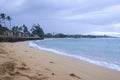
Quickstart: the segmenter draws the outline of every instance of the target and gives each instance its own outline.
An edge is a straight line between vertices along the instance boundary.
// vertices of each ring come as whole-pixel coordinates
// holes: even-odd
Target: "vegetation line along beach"
[[[24,24],[23,25],[19,27],[20,26],[15,26],[11,25],[12,19],[9,15],[8,17],[5,13],[0,13],[0,41],[5,41],[14,42],[18,41],[31,40],[35,40],[44,39],[44,34],[43,30],[40,26],[39,24],[33,24],[33,25],[31,29],[27,29],[29,28]],[[6,26],[6,22],[9,21],[9,26]]]

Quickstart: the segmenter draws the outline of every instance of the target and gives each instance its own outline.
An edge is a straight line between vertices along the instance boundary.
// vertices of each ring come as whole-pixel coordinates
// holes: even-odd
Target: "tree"
[[[0,26],[2,22],[2,18],[0,13]]]
[[[30,37],[30,33],[26,25],[25,24],[21,27],[23,28],[24,37]]]
[[[52,38],[53,37],[52,33],[48,33],[44,35],[46,36],[44,37],[48,38]]]
[[[9,29],[7,27],[3,27],[0,23],[0,35],[4,35],[4,32],[7,32]]]
[[[8,16],[5,18],[9,21],[10,27],[10,31],[11,29],[11,18],[12,17]]]
[[[14,36],[18,36],[19,32],[19,27],[17,26],[13,26],[12,31]]]
[[[0,14],[2,20],[3,20],[4,24],[4,28],[6,25],[5,23],[6,15],[3,13]],[[3,21],[1,21],[1,22],[2,22]]]
[[[38,23],[37,25],[33,25],[31,30],[33,35],[36,36],[38,36],[42,39],[44,39],[44,34],[43,30]]]
[[[67,37],[67,35],[60,33],[53,36],[56,38],[63,38]]]
[[[22,29],[22,27],[19,27],[19,32],[23,32]]]
[[[2,28],[3,28],[1,24],[0,25],[0,35],[3,33]]]
[[[23,32],[24,34],[29,32],[27,27],[24,23],[23,28]]]

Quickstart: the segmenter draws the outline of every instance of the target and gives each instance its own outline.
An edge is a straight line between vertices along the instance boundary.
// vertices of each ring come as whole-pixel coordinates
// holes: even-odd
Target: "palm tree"
[[[19,32],[22,32],[22,27],[19,27],[18,31],[19,29]]]
[[[0,23],[1,25],[1,21],[2,17],[1,19],[1,13],[0,16]]]
[[[10,31],[11,29],[11,18],[12,17],[8,16],[5,18],[9,21],[10,25]]]
[[[7,25],[5,23],[6,15],[3,13],[0,14],[2,20],[4,21],[4,27]]]

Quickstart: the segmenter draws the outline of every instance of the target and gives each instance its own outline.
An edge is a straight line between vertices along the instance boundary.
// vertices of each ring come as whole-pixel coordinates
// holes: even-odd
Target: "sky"
[[[33,24],[40,24],[43,29],[45,33],[56,33],[75,34],[87,34],[104,35],[109,35],[120,36],[120,0],[0,0],[0,13],[4,13],[12,17],[12,25],[16,25],[21,26],[24,24],[26,24],[30,29]]]

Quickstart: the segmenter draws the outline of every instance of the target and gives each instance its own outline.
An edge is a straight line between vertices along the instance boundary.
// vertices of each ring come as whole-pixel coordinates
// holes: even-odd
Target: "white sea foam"
[[[40,46],[33,42],[29,42],[29,44],[28,45],[33,48],[36,48],[42,50],[47,51],[58,54],[70,57],[81,60],[94,64],[104,67],[112,69],[119,71],[120,71],[120,66],[115,64],[102,61],[94,60],[80,56],[76,55],[72,55],[61,51],[57,50],[50,48],[52,49],[48,48],[45,48]]]

